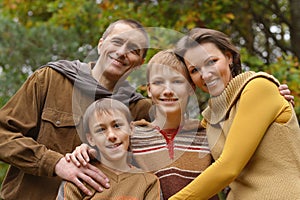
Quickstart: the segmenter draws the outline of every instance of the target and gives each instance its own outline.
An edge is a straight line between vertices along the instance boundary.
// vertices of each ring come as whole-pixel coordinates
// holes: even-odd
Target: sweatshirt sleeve
[[[147,200],[156,200],[160,199],[161,192],[160,187],[160,183],[158,177],[153,174],[147,174],[146,172],[146,175],[149,175],[144,179],[147,181],[149,181],[147,191],[145,191],[145,194],[144,199]]]
[[[256,78],[247,84],[242,93],[240,99],[239,106],[226,140],[223,151],[219,158],[209,167],[186,187],[170,198],[172,200],[180,199],[182,200],[187,199],[191,200],[196,199],[208,199],[231,183],[241,172],[254,153],[263,137],[267,129],[284,110],[289,107],[288,102],[279,94],[277,86],[270,81],[264,78]],[[290,117],[292,115],[286,115],[286,122]]]
[[[41,117],[43,97],[45,91],[41,91],[39,80],[37,71],[22,85],[22,86],[10,100],[0,109],[0,158],[1,160],[22,170],[27,173],[42,176],[53,176],[55,165],[63,155],[54,151],[47,149],[45,145],[40,144],[36,142],[38,130],[38,123]]]
[[[83,194],[77,186],[70,182],[64,181],[63,181],[60,186],[56,200],[80,200],[84,199],[85,195],[83,195]],[[89,199],[91,199],[90,197]]]

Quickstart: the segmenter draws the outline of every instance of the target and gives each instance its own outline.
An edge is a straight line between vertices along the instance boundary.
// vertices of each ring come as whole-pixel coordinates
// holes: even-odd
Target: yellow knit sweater
[[[212,155],[216,161],[192,182],[186,187],[169,199],[207,199],[211,196],[219,191],[226,186],[230,184],[231,190],[228,196],[227,200],[270,199],[275,200],[290,199],[295,200],[300,198],[300,131],[298,122],[292,107],[278,92],[278,83],[275,78],[265,73],[246,72],[234,78],[229,84],[221,95],[210,99],[209,106],[203,113],[207,127],[207,135]]]

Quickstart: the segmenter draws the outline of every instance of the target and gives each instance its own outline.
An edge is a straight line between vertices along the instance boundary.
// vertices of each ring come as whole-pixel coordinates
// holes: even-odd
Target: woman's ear
[[[86,136],[87,140],[90,145],[91,146],[95,146],[95,142],[93,137],[92,137],[91,133],[87,133]]]
[[[227,51],[226,51],[225,55],[228,59],[229,63],[233,63],[233,57],[231,52]]]

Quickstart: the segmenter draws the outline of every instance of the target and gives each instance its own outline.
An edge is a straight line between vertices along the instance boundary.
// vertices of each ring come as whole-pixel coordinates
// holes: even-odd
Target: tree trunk
[[[291,22],[292,26],[290,27],[291,41],[291,47],[293,51],[300,61],[300,59],[300,21],[300,11],[299,13],[300,7],[300,1],[298,0],[290,0],[291,19]]]

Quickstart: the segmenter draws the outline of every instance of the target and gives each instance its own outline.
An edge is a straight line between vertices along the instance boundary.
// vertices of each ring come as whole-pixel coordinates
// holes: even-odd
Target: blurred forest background
[[[184,34],[190,29],[196,27],[205,27],[220,30],[231,36],[232,40],[240,49],[242,56],[242,61],[245,68],[256,71],[265,71],[272,74],[282,82],[288,84],[295,98],[295,109],[299,120],[300,118],[300,70],[299,66],[300,50],[300,0],[294,0],[197,0],[116,0],[112,1],[102,0],[0,0],[0,107],[2,107],[35,69],[49,61],[63,59],[72,60],[77,59],[84,61],[97,45],[98,41],[106,27],[112,22],[121,18],[130,18],[138,20],[146,27],[157,27],[169,29]],[[0,183],[1,183],[8,165],[0,162]],[[200,106],[204,107],[207,96],[197,91]],[[156,42],[163,43],[169,40],[169,35],[160,34]],[[154,54],[157,49],[151,49],[147,56],[147,60]],[[138,87],[139,91],[144,92],[143,87]]]

